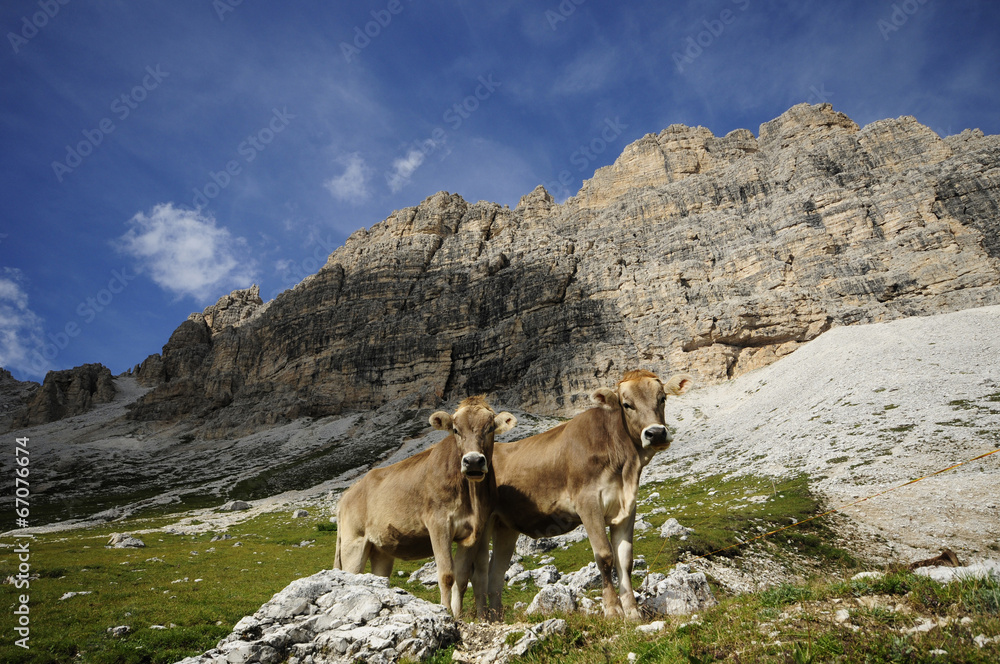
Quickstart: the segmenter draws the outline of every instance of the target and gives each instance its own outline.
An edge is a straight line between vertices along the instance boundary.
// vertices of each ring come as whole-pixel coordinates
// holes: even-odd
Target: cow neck
[[[638,462],[638,470],[641,475],[641,472],[652,459],[656,451],[649,448],[642,447],[641,444],[637,445],[630,435],[624,413],[624,408],[619,407],[618,412],[621,425],[621,429],[624,433],[624,437],[635,452]]]
[[[445,477],[447,484],[453,491],[454,496],[471,507],[474,524],[474,536],[478,536],[485,527],[498,498],[498,493],[495,470],[491,456],[487,458],[488,473],[482,482],[471,482],[458,470],[461,466],[461,453],[453,433],[440,444],[445,447],[441,466],[447,469]]]
[[[616,412],[609,412],[606,408],[600,407],[603,424],[610,442],[606,447],[610,466],[617,472],[621,472],[625,467],[635,462],[637,454],[635,445],[631,438],[624,417],[623,410],[620,406]]]

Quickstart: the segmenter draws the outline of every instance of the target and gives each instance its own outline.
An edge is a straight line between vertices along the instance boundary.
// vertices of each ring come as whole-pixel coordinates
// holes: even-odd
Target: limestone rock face
[[[368,575],[355,575],[337,570],[325,570],[311,576],[298,579],[276,594],[255,613],[240,620],[231,634],[220,641],[217,647],[199,656],[186,658],[180,664],[247,661],[258,662],[307,661],[317,664],[336,664],[362,661],[382,664],[422,660],[435,651],[456,642],[460,636],[458,626],[445,607],[418,599],[398,588],[390,588],[385,578]]]
[[[33,426],[84,413],[95,405],[112,401],[116,393],[112,375],[109,369],[99,364],[87,364],[68,370],[48,372],[40,389],[36,391],[24,408],[14,418],[14,426]]]
[[[706,129],[675,125],[630,144],[614,164],[598,170],[577,195],[558,205],[542,187],[524,196],[515,210],[442,192],[352,235],[317,273],[265,305],[253,289],[232,294],[181,325],[159,355],[146,360],[136,374],[154,388],[131,411],[136,420],[173,420],[197,413],[205,437],[235,435],[299,417],[370,409],[409,394],[431,401],[487,392],[499,403],[547,414],[569,415],[585,406],[590,390],[616,381],[625,369],[642,367],[662,374],[689,372],[702,384],[721,381],[767,365],[835,326],[881,321],[1000,303],[1000,138],[971,130],[944,140],[911,117],[882,120],[862,128],[827,105],[802,105],[761,126],[757,137],[744,128],[719,138]]]
[[[208,307],[201,313],[194,313],[189,316],[189,320],[196,322],[204,322],[213,334],[220,332],[229,327],[238,327],[261,311],[264,303],[260,297],[259,286],[254,285],[247,289],[237,290],[223,297],[214,305]]]
[[[7,370],[0,368],[0,432],[10,427],[15,417],[26,405],[36,393],[40,386],[39,384],[31,381],[19,381]]]

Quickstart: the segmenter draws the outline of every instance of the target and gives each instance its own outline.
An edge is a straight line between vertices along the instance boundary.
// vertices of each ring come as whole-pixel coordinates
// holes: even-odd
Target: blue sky
[[[276,3],[247,0],[7,0],[0,10],[0,186],[5,210],[0,225],[0,364],[21,379],[40,380],[46,371],[100,361],[118,374],[160,349],[180,322],[231,290],[257,283],[267,300],[314,272],[348,235],[440,190],[511,205],[541,182],[561,201],[638,137],[676,123],[706,126],[718,135],[768,122],[798,102],[827,102],[861,124],[909,114],[944,136],[970,127],[1000,133],[1000,3],[933,0],[810,2],[747,0],[608,2],[569,0],[530,3],[399,0]]]

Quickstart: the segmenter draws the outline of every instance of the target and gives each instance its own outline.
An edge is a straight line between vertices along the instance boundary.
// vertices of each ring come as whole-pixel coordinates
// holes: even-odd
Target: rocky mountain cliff
[[[675,125],[630,144],[614,164],[597,171],[576,196],[558,206],[541,186],[524,197],[515,209],[441,192],[351,236],[315,275],[265,305],[255,292],[239,291],[180,325],[163,350],[136,370],[141,381],[155,387],[131,412],[137,420],[171,420],[193,415],[206,419],[205,434],[220,435],[303,416],[373,408],[408,393],[449,398],[480,392],[497,393],[498,401],[549,414],[568,412],[598,379],[618,376],[626,367],[641,366],[664,373],[687,370],[704,382],[716,382],[768,364],[834,326],[955,310],[1000,302],[1000,138],[972,130],[944,139],[909,116],[860,127],[828,105],[800,105],[760,127],[758,138],[745,129],[717,138],[707,129]]]
[[[761,126],[757,137],[744,128],[719,138],[703,127],[672,126],[630,144],[614,164],[598,170],[577,195],[558,205],[541,186],[522,198],[516,209],[441,192],[351,236],[318,273],[265,304],[256,289],[237,291],[181,324],[162,350],[133,370],[141,384],[153,388],[129,410],[130,419],[152,423],[198,420],[202,437],[235,436],[301,417],[370,409],[407,395],[427,403],[486,391],[502,404],[546,414],[572,413],[595,384],[615,381],[625,369],[638,366],[662,373],[690,371],[705,385],[769,364],[833,327],[1000,303],[1000,138],[971,130],[943,139],[911,117],[879,121],[862,128],[827,105],[802,105]]]

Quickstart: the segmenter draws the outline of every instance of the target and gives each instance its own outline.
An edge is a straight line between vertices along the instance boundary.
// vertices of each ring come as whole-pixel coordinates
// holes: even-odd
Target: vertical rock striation
[[[441,192],[351,236],[318,273],[264,305],[255,290],[238,291],[180,325],[159,356],[151,356],[136,370],[141,382],[156,387],[132,409],[133,419],[167,421],[198,414],[206,436],[232,435],[296,417],[372,408],[409,393],[454,398],[477,392],[494,392],[500,402],[553,414],[573,411],[593,386],[617,379],[625,368],[641,366],[662,374],[687,371],[708,382],[724,380],[774,361],[834,326],[942,312],[1000,303],[1000,138],[969,130],[944,140],[909,116],[860,127],[828,105],[802,105],[761,126],[757,137],[742,128],[720,138],[706,129],[675,125],[630,144],[614,164],[598,170],[577,195],[558,205],[541,186],[523,197],[515,209]]]
[[[19,427],[31,426],[81,414],[98,404],[112,402],[116,393],[112,375],[109,369],[100,364],[87,364],[69,370],[51,371],[47,373],[42,385],[27,401],[26,405],[14,417],[14,426]]]

